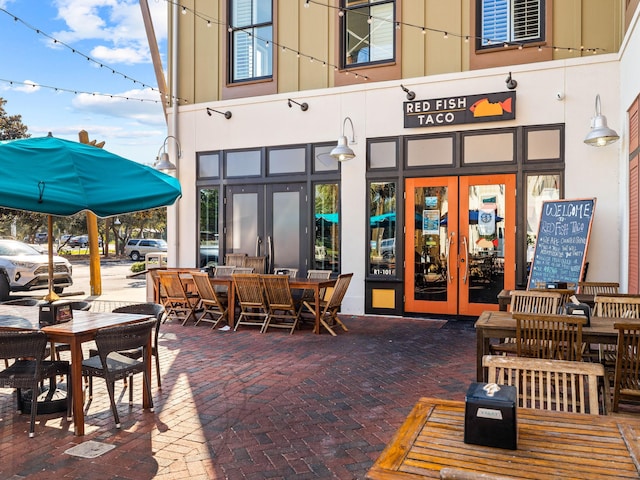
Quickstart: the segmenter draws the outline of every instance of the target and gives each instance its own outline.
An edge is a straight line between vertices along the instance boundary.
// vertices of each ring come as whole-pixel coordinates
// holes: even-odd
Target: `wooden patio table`
[[[512,316],[511,312],[493,311],[484,311],[475,323],[477,346],[477,381],[485,381],[486,373],[482,366],[482,356],[490,354],[489,346],[491,339],[514,338],[516,335],[516,321]],[[604,344],[615,345],[617,342],[617,330],[613,328],[614,322],[618,319],[606,317],[591,317],[590,326],[582,328],[582,338],[584,343],[589,344]]]
[[[73,310],[73,320],[60,324],[42,327],[39,326],[39,307],[4,305],[0,304],[0,328],[41,330],[46,333],[49,341],[70,344],[71,360],[71,374],[74,429],[75,434],[79,436],[84,435],[85,426],[84,421],[82,373],[82,344],[95,339],[96,334],[99,329],[133,323],[152,318],[148,315],[95,312]],[[151,379],[151,335],[149,335],[147,349],[147,378]],[[146,386],[143,390],[143,408],[150,408],[151,400],[147,395]]]
[[[523,408],[517,409],[518,435],[518,450],[510,450],[463,443],[465,402],[425,398],[421,398],[368,473],[366,478],[375,480],[439,478],[439,471],[445,467],[468,470],[516,479],[571,479],[638,478],[640,474],[640,419],[616,415],[597,416]]]

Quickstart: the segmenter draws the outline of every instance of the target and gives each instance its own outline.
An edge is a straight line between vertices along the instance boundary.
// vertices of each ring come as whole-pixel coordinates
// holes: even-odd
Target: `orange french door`
[[[464,315],[478,315],[485,310],[498,309],[497,296],[502,289],[515,288],[515,175],[483,175],[479,176],[420,178],[406,180],[405,254],[405,311],[417,313]]]

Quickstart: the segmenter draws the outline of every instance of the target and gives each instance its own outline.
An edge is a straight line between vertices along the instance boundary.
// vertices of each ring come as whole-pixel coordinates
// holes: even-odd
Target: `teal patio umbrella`
[[[91,211],[99,217],[107,217],[171,205],[181,196],[181,188],[177,179],[158,171],[151,167],[124,158],[92,145],[46,136],[0,142],[0,207],[10,208],[59,216],[68,216],[83,211]],[[49,298],[53,297],[53,249],[51,228],[52,222],[49,216]]]

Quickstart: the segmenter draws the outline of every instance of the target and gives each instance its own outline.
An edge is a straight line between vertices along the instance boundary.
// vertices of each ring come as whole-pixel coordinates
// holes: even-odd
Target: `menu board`
[[[539,285],[554,282],[564,282],[575,285],[582,279],[582,273],[584,269],[596,200],[591,199],[543,201],[536,244],[528,282],[528,288],[534,288]]]

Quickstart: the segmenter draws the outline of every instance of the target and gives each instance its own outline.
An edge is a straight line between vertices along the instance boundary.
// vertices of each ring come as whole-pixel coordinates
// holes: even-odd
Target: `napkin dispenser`
[[[40,326],[48,326],[66,322],[72,320],[73,316],[73,311],[71,307],[71,301],[66,300],[58,300],[53,302],[48,302],[39,304],[39,322]]]
[[[586,323],[583,325],[587,327],[590,326],[590,308],[588,304],[582,303],[566,303],[565,307],[567,315],[577,315],[586,317]]]
[[[507,385],[498,385],[494,383],[471,383],[465,398],[464,443],[515,450],[517,446],[517,429],[516,408],[517,392],[516,387]]]

